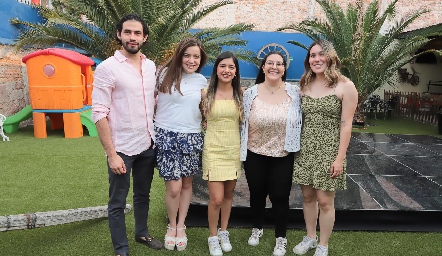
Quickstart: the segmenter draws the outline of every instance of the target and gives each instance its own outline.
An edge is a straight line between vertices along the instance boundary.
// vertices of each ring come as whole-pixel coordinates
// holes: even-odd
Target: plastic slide
[[[17,113],[11,116],[7,117],[3,125],[3,128],[6,133],[12,133],[17,131],[19,127],[20,122],[24,121],[32,117],[32,106],[28,105],[25,107]]]
[[[97,137],[98,135],[98,133],[95,124],[92,119],[91,114],[92,116],[92,111],[90,110],[88,110],[81,113],[80,114],[81,123],[87,128],[90,137]]]

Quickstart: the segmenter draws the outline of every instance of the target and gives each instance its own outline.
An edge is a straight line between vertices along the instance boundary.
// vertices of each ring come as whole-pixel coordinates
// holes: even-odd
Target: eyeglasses
[[[276,65],[279,69],[279,67],[284,67],[284,63],[282,62],[275,62],[271,61],[267,61],[264,63],[268,66],[269,66],[273,67],[276,63]]]

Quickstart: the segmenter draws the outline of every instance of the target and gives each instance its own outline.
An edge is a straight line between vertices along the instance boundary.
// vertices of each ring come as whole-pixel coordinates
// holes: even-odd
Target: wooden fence
[[[438,124],[438,112],[442,111],[442,94],[435,94],[411,92],[390,91],[384,90],[384,102],[394,102],[390,110],[392,115],[405,117],[414,119],[414,120],[426,123],[434,124]]]

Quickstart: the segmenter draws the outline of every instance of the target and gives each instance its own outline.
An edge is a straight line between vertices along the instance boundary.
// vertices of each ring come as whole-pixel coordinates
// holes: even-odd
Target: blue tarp
[[[24,21],[33,22],[45,22],[38,14],[37,10],[26,4],[20,3],[16,0],[0,0],[0,44],[13,44],[19,35],[19,31],[17,27],[13,25],[8,21],[13,18],[17,18]]]
[[[291,40],[300,42],[307,46],[311,44],[312,40],[305,35],[300,33],[267,32],[257,31],[249,31],[241,33],[240,38],[248,41],[246,47],[247,49],[256,53],[256,54],[266,45],[274,43],[283,46],[288,52],[290,60],[289,67],[287,71],[287,80],[299,80],[304,71],[303,61],[306,56],[307,51],[297,46],[287,43],[287,41]],[[255,65],[239,61],[241,78],[255,79],[257,75],[258,69]],[[201,72],[205,77],[210,77],[214,65],[206,65]],[[227,46],[224,50],[229,50]]]

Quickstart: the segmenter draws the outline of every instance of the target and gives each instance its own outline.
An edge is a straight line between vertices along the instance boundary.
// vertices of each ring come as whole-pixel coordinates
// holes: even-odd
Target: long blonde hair
[[[192,37],[184,39],[179,43],[174,52],[173,56],[169,59],[167,63],[158,70],[157,83],[158,91],[163,93],[167,93],[171,94],[173,85],[175,82],[175,89],[181,94],[180,88],[180,84],[182,77],[183,70],[182,63],[183,56],[187,48],[194,46],[198,46],[200,49],[200,53],[201,57],[200,64],[196,71],[198,74],[204,66],[207,60],[207,56],[200,40]],[[160,81],[161,77],[162,79],[161,84]]]
[[[341,74],[340,70],[341,66],[341,62],[332,44],[328,41],[321,39],[313,42],[310,46],[307,53],[304,63],[305,72],[301,77],[299,84],[302,92],[309,83],[310,83],[316,78],[316,74],[311,69],[309,61],[311,49],[316,45],[321,46],[326,56],[327,60],[327,67],[324,73],[327,82],[327,86],[332,88],[335,87],[340,80],[345,80],[346,78]]]
[[[211,113],[213,105],[215,101],[215,95],[217,90],[218,84],[217,68],[220,62],[225,59],[232,58],[236,68],[235,76],[232,81],[233,93],[233,98],[240,114],[239,119],[241,121],[243,121],[243,100],[241,87],[240,82],[240,74],[238,61],[232,52],[227,51],[222,53],[221,53],[215,61],[210,81],[205,97],[202,103],[203,109],[203,113],[205,117],[209,116]]]

